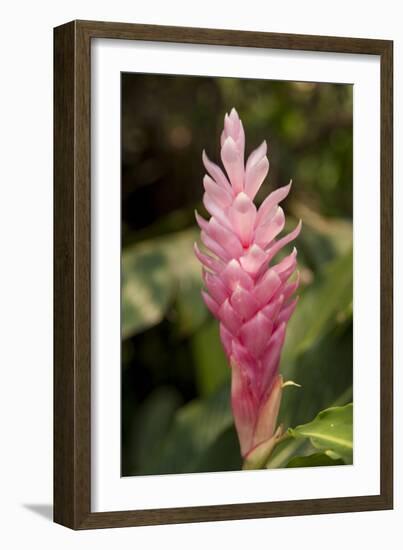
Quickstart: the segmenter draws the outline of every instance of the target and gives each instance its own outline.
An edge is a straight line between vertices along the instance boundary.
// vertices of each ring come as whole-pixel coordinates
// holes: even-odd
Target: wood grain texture
[[[381,493],[387,497],[391,508],[393,507],[393,42],[389,42],[385,47],[381,60],[381,203],[380,207],[381,225],[381,352],[380,358],[381,368]]]
[[[54,29],[54,323],[54,521],[74,529],[82,529],[225,520],[389,509],[393,507],[393,255],[392,239],[393,169],[393,42],[381,40],[284,34],[82,21],[73,21]],[[95,513],[91,513],[91,378],[91,314],[90,269],[91,265],[90,128],[90,51],[92,38],[105,38],[297,50],[381,55],[381,358],[381,495],[294,501]]]
[[[381,55],[390,41],[369,39],[304,35],[248,31],[167,26],[145,25],[111,22],[89,21],[75,21],[79,28],[91,38],[106,38],[168,42],[230,46],[283,49],[328,52],[370,54]]]
[[[79,32],[74,22],[55,29],[54,42],[55,49],[54,64],[54,132],[55,136],[54,161],[54,382],[54,521],[76,529],[90,512],[90,310],[91,305],[90,278],[90,114],[89,106],[90,94],[90,70],[89,41]]]
[[[74,394],[76,389],[74,377],[74,223],[74,120],[74,25],[68,25],[59,30],[54,36],[54,517],[55,521],[69,526],[74,525],[75,495],[75,462],[74,453],[75,439],[74,428],[76,415]]]

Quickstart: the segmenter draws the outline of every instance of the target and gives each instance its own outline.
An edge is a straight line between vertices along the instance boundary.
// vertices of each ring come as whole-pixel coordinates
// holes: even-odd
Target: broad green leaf
[[[298,263],[302,273],[302,282],[309,283],[310,278],[321,271],[328,263],[334,260],[339,256],[348,252],[351,247],[351,234],[352,236],[351,224],[346,222],[349,231],[350,239],[346,239],[344,235],[340,235],[341,232],[337,229],[336,236],[340,236],[340,241],[345,244],[340,249],[336,248],[332,233],[322,231],[322,227],[313,227],[309,220],[319,215],[312,211],[301,210],[298,203],[293,203],[293,209],[298,217],[287,216],[284,232],[290,232],[295,226],[300,218],[303,222],[302,230],[295,244],[298,250]],[[321,222],[324,219],[320,218]]]
[[[123,254],[122,285],[122,334],[124,338],[141,331],[160,322],[170,302],[174,289],[174,280],[169,268],[168,260],[162,251],[155,247],[144,245],[133,251]]]
[[[186,334],[195,330],[206,318],[207,312],[200,295],[200,291],[202,284],[200,264],[195,257],[193,250],[193,244],[197,237],[197,232],[193,229],[171,234],[132,245],[124,250],[122,264],[122,332],[124,339],[157,324],[167,315],[169,309],[173,308],[171,315],[177,326],[180,333]]]
[[[287,364],[295,360],[297,356],[309,349],[332,328],[343,323],[352,317],[352,299],[353,265],[352,249],[348,253],[327,264],[326,268],[303,294],[294,314],[290,321],[287,331],[287,336],[283,354],[283,364],[287,370]],[[287,371],[285,374],[286,378],[296,379]]]
[[[266,468],[285,468],[289,462],[293,457],[300,456],[308,456],[315,453],[315,448],[308,439],[296,439],[290,436],[283,439],[275,448],[266,464]],[[331,402],[331,407],[336,407],[344,405],[352,400],[352,387],[350,386],[347,390],[342,392],[338,397]],[[298,408],[296,411],[287,411],[287,417],[300,416],[305,416],[305,407],[309,412],[310,408],[309,395],[300,400],[304,407],[299,414]],[[289,395],[295,391],[294,395],[298,395],[298,389],[290,388],[283,393],[283,402]],[[316,395],[312,400],[314,408],[319,400]],[[291,407],[298,405],[298,401],[289,401]],[[315,412],[313,412],[310,417],[314,416]],[[299,391],[303,393],[303,388]]]
[[[292,428],[288,430],[290,435],[297,439],[301,438],[306,439],[307,437],[315,448],[325,452],[330,452],[332,457],[338,457],[344,460],[345,464],[351,464],[353,460],[353,404],[351,403],[343,407],[333,407],[319,413],[312,422]]]
[[[179,335],[191,335],[201,326],[209,314],[201,297],[201,292],[202,282],[200,265],[196,264],[194,272],[190,269],[175,276],[177,283],[175,295],[174,310],[173,314],[175,317],[176,327]],[[192,247],[189,253],[193,253]]]
[[[178,410],[170,429],[166,432],[166,436],[160,447],[151,458],[141,474],[184,473],[188,472],[205,471],[200,469],[203,465],[205,455],[210,452],[210,447],[216,444],[218,439],[233,423],[230,405],[229,386],[225,386],[204,400],[195,400]]]
[[[323,466],[332,466],[343,465],[344,461],[340,458],[334,459],[329,456],[325,453],[316,453],[305,456],[299,456],[292,458],[286,466],[288,468],[314,467]]]
[[[304,255],[312,267],[316,270],[321,269],[327,261],[334,259],[338,256],[342,256],[346,254],[351,250],[353,243],[353,233],[351,221],[344,218],[332,217],[324,217],[317,211],[313,209],[306,204],[297,200],[293,200],[292,205],[292,211],[296,218],[303,220],[303,230],[298,238],[298,249],[302,246]]]
[[[175,413],[181,403],[181,399],[180,395],[176,389],[171,387],[163,386],[153,391],[145,400],[139,412],[137,421],[133,436],[135,440],[135,450],[134,454],[136,459],[138,469],[143,469],[154,455],[171,424]]]

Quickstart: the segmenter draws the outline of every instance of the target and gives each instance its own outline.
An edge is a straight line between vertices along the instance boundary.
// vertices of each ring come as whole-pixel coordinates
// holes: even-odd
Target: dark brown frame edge
[[[392,209],[393,197],[393,42],[383,40],[299,35],[84,21],[73,21],[54,29],[54,344],[54,521],[74,529],[100,528],[316,514],[391,509],[393,505],[393,276]],[[292,501],[91,513],[90,418],[90,219],[91,213],[90,180],[90,47],[92,38],[105,38],[315,51],[380,55],[381,59],[381,443],[381,490],[379,495]]]

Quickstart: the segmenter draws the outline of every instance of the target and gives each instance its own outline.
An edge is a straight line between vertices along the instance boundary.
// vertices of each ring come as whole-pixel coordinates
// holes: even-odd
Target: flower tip
[[[297,238],[299,235],[301,231],[302,227],[302,219],[299,219],[299,221],[297,225],[293,231],[292,230],[293,239]]]
[[[197,210],[198,209],[194,209],[194,214],[196,221],[200,219],[201,217],[201,216]]]
[[[268,165],[268,160],[266,156],[268,147],[267,142],[268,141],[264,140],[263,141],[258,149],[260,152],[261,157],[260,155],[259,161],[266,159]]]
[[[285,198],[289,193],[293,183],[293,181],[294,180],[290,179],[289,183],[283,187],[283,188],[285,192]]]
[[[208,226],[209,222],[198,213],[196,209],[195,212],[195,217],[200,229],[206,231],[206,230]]]
[[[230,110],[230,115],[232,118],[236,118],[239,119],[239,116],[236,109],[234,108],[236,107],[232,107],[231,112]]]

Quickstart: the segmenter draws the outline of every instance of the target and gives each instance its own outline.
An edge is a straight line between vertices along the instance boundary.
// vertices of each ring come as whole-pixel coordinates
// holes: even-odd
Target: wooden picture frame
[[[299,35],[84,21],[73,21],[54,29],[54,354],[54,521],[73,529],[82,529],[256,518],[389,509],[393,508],[393,419],[392,414],[393,392],[392,352],[393,346],[392,237],[393,127],[393,42],[382,40]],[[90,123],[91,41],[95,38],[110,38],[124,40],[137,40],[323,52],[350,53],[381,56],[381,278],[380,282],[381,292],[381,487],[379,495],[179,508],[101,512],[91,513],[91,395],[90,391],[91,323],[91,249],[90,231],[91,211],[90,180]]]

